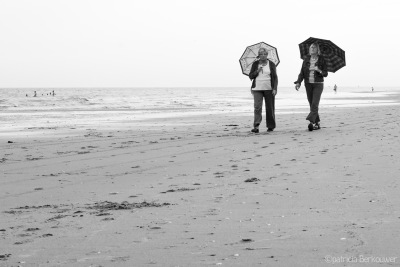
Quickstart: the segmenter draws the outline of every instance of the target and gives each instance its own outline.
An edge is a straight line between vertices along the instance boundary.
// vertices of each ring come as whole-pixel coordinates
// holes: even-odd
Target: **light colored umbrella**
[[[250,72],[252,64],[256,61],[258,60],[258,52],[260,48],[265,48],[268,52],[268,60],[272,61],[276,66],[280,63],[278,53],[276,48],[264,42],[261,42],[247,47],[239,60],[243,74],[248,76]]]

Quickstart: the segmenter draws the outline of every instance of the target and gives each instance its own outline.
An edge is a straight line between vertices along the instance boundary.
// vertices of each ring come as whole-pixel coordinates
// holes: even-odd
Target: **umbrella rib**
[[[256,60],[255,58],[249,65],[252,65]]]
[[[251,53],[255,55],[256,58],[258,56],[254,51],[250,49],[251,52],[253,52]]]

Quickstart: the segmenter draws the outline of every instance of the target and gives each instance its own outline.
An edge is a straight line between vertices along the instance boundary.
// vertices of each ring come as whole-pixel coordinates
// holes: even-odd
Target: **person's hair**
[[[268,50],[266,49],[267,48],[261,47],[258,52],[259,55],[260,51],[265,51],[268,55]]]
[[[320,55],[321,53],[320,48],[318,42],[315,42],[311,44],[309,48],[313,45],[317,47],[317,54]]]

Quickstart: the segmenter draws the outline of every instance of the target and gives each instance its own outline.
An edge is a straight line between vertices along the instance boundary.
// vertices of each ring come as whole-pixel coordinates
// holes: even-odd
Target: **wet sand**
[[[277,130],[268,134],[263,127],[259,134],[250,134],[252,114],[226,113],[204,116],[188,116],[149,120],[145,123],[126,120],[97,125],[92,121],[87,124],[31,127],[18,131],[3,131],[0,137],[0,166],[1,170],[0,191],[0,266],[287,266],[323,266],[332,264],[352,266],[367,261],[390,261],[378,266],[399,265],[400,205],[399,184],[400,165],[399,154],[400,110],[398,105],[375,105],[352,108],[321,108],[322,130],[308,132],[304,113],[281,114],[277,116]]]

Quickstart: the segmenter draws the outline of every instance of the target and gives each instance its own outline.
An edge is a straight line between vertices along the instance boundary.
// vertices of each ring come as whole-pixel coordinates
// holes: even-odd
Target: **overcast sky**
[[[277,68],[280,86],[292,86],[298,75],[301,64],[298,44],[310,37],[329,39],[346,51],[347,66],[326,78],[326,85],[353,86],[399,86],[400,38],[398,33],[400,4],[399,0],[337,0],[333,1],[309,0],[242,1],[228,0],[7,0],[0,0],[0,87],[172,87],[177,86],[200,87],[233,87],[250,86],[250,80],[241,73],[239,59],[247,46],[263,41],[277,48],[281,62]]]

